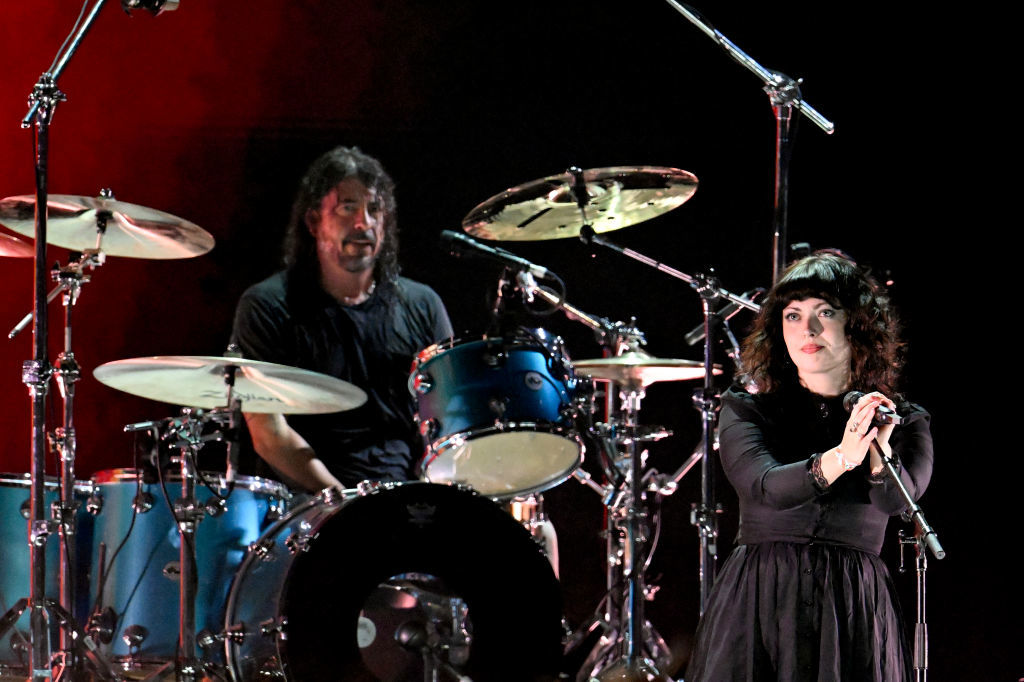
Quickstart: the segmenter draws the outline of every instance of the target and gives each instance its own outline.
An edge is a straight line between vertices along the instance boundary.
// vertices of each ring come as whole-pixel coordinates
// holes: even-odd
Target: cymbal
[[[34,249],[32,245],[26,243],[14,236],[0,233],[0,257],[8,257],[31,258],[34,256]]]
[[[211,234],[194,224],[164,212],[107,198],[66,195],[50,195],[48,199],[47,243],[77,251],[98,248],[108,255],[150,259],[169,259],[188,258],[205,254],[213,248],[215,242]],[[0,223],[23,235],[35,237],[35,195],[6,197],[0,203]],[[98,243],[97,214],[107,217],[106,229]]]
[[[593,379],[604,380],[624,384],[647,386],[657,382],[702,379],[705,374],[703,362],[679,359],[667,359],[653,357],[642,351],[630,351],[614,357],[572,361],[572,365],[578,372]],[[712,370],[715,375],[722,374],[720,365],[715,365]]]
[[[507,190],[478,205],[463,220],[463,228],[470,235],[484,239],[522,241],[578,237],[584,222],[573,191],[575,177],[568,172],[525,183]],[[590,169],[582,172],[589,198],[585,208],[586,220],[597,234],[629,226],[658,216],[675,208],[687,201],[697,189],[698,180],[692,173],[674,168],[635,166]]]
[[[214,356],[154,356],[108,362],[94,369],[94,377],[105,385],[141,397],[172,404],[207,409],[227,406],[227,391],[223,374],[229,366],[237,367],[233,396],[240,400],[242,412],[259,413],[308,414],[337,412],[360,407],[368,398],[361,389],[347,382],[324,374],[273,363],[237,358]]]

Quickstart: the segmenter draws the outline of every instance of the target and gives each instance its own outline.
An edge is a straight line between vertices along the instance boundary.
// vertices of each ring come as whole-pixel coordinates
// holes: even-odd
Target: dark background
[[[210,254],[184,262],[112,258],[94,274],[76,307],[73,348],[85,374],[78,387],[78,478],[133,463],[125,423],[173,415],[176,408],[117,393],[93,380],[90,370],[107,361],[150,355],[216,355],[224,350],[238,294],[278,267],[278,245],[297,179],[313,157],[335,144],[356,144],[381,159],[397,181],[404,273],[438,290],[462,339],[480,337],[498,270],[485,262],[454,260],[437,246],[439,231],[456,228],[474,205],[510,187],[576,167],[646,165],[684,168],[701,179],[695,197],[674,212],[607,236],[691,275],[713,268],[726,288],[736,292],[770,284],[775,121],[760,82],[665,2],[528,2],[515,5],[453,1],[182,0],[180,10],[154,18],[139,11],[129,18],[111,1],[59,83],[69,100],[59,107],[51,132],[51,193],[92,195],[109,186],[122,201],[160,209],[194,222],[213,234],[218,244]],[[837,124],[831,137],[797,116],[790,196],[790,241],[844,249],[891,284],[911,348],[906,374],[908,395],[932,411],[937,466],[923,505],[949,554],[945,562],[930,561],[928,579],[931,680],[1015,679],[1024,673],[1019,654],[1021,601],[1009,524],[996,500],[1016,452],[998,440],[1002,427],[965,418],[979,394],[996,389],[1007,329],[975,324],[979,298],[994,289],[992,255],[973,246],[992,226],[983,154],[1001,155],[998,142],[980,142],[991,124],[971,111],[960,80],[983,70],[965,15],[846,3],[720,1],[700,7],[723,33],[763,65],[803,79],[806,101]],[[576,239],[503,245],[561,274],[573,306],[619,321],[635,316],[658,357],[700,359],[701,351],[681,339],[700,319],[700,298],[685,284],[606,250],[591,251]],[[27,96],[70,29],[80,5],[64,2],[6,3],[1,11],[0,184],[4,196],[33,193],[32,134],[19,128]],[[683,667],[697,620],[697,539],[687,517],[700,489],[696,471],[664,505],[664,527],[650,576],[662,588],[647,613]],[[573,625],[587,618],[603,591],[601,504],[592,492],[571,481],[545,495],[560,536],[566,614]],[[0,471],[29,470],[30,401],[20,379],[21,362],[31,357],[31,333],[0,345]],[[691,383],[653,385],[644,399],[642,421],[671,427],[676,435],[651,448],[651,464],[673,471],[699,442],[699,421],[690,403]],[[31,308],[32,268],[29,259],[0,262],[0,321],[9,329]],[[564,337],[573,358],[597,357],[601,351],[587,329],[556,314],[537,323]],[[735,525],[735,499],[723,483],[722,558],[730,547]],[[61,307],[52,305],[51,357],[61,350]],[[913,572],[898,577],[907,614],[914,614]],[[895,572],[895,538],[884,549]],[[66,251],[52,247],[50,261],[65,261]]]

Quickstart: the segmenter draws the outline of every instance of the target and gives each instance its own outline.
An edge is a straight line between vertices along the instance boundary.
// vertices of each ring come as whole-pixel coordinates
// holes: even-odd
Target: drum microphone
[[[902,424],[903,419],[897,412],[886,406],[880,404],[875,407],[875,414],[871,424],[876,425],[887,425],[892,424],[897,425]],[[855,405],[865,393],[857,391],[850,391],[845,396],[843,400],[843,408],[850,413]]]
[[[724,321],[729,320],[745,307],[733,302],[731,302],[712,314]],[[683,339],[688,345],[692,346],[704,339],[704,327],[703,322],[691,330]],[[743,298],[747,299],[753,302],[756,298],[766,293],[766,289],[759,287],[743,294]]]
[[[459,256],[463,255],[483,257],[500,262],[507,266],[529,272],[533,276],[542,278],[547,277],[551,274],[549,270],[500,248],[485,245],[463,234],[448,230],[444,230],[441,234],[441,241],[447,245],[450,254]]]

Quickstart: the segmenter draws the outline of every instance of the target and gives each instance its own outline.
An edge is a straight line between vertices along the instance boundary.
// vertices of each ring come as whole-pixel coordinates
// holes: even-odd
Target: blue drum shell
[[[121,637],[127,627],[139,624],[149,632],[134,657],[141,661],[165,661],[175,658],[179,632],[179,553],[181,542],[177,526],[159,483],[140,483],[136,470],[122,469],[100,472],[92,479],[103,504],[95,522],[93,554],[98,557],[100,542],[105,543],[108,568],[100,607],[112,607],[118,618],[113,640],[100,648],[108,656],[124,658],[131,652]],[[221,632],[224,608],[232,580],[250,545],[283,513],[288,492],[281,484],[263,479],[240,476],[222,512],[214,516],[205,515],[198,524],[195,536],[197,591],[195,601],[196,631]],[[197,480],[196,497],[200,506],[215,502],[214,492]],[[148,511],[135,513],[132,503],[140,491],[153,503]],[[208,473],[203,476],[222,496],[227,494],[221,474]],[[181,496],[180,476],[165,486],[172,505]],[[90,597],[94,604],[99,597],[94,580]]]
[[[564,426],[569,424],[563,409],[569,406],[574,382],[562,364],[544,347],[515,344],[506,346],[499,340],[488,339],[461,344],[441,352],[418,367],[418,374],[426,378],[431,387],[426,392],[418,391],[418,408],[420,421],[435,420],[436,428],[430,440],[437,442],[450,435],[493,426],[496,420],[506,422],[522,422]],[[495,411],[496,400],[503,408]]]

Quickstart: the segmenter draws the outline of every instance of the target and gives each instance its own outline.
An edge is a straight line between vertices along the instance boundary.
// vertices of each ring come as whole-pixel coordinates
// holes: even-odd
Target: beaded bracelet
[[[835,456],[840,465],[844,468],[845,471],[850,471],[856,468],[858,465],[846,459],[842,453],[839,447],[835,447]]]

